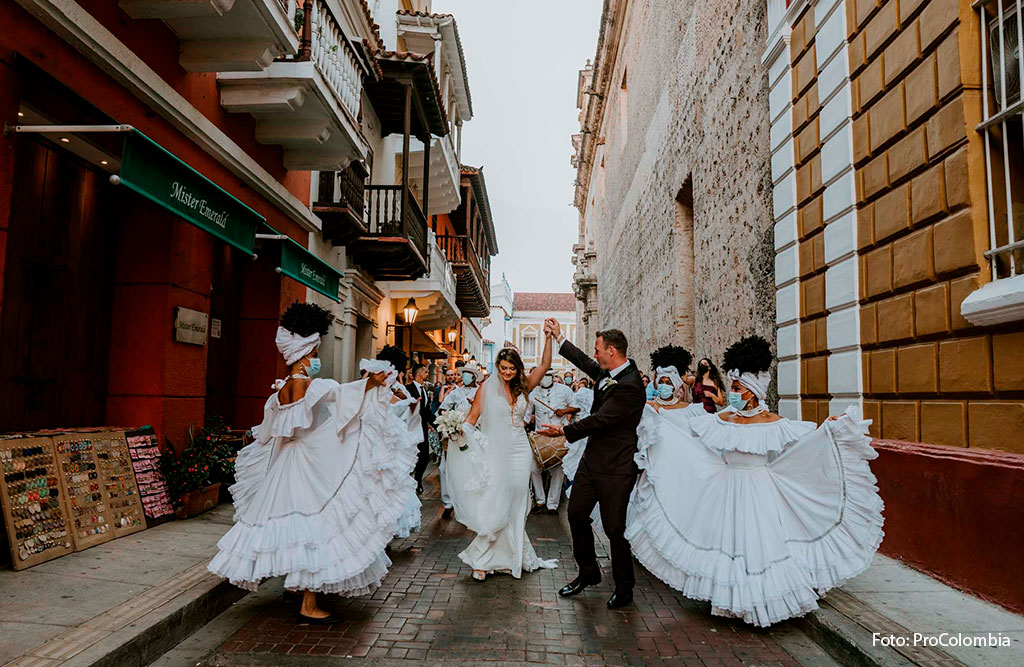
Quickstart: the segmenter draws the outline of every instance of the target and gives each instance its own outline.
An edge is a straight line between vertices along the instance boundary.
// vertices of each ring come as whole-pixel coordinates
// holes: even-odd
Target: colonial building
[[[280,311],[293,301],[317,301],[333,309],[337,322],[320,348],[325,374],[344,381],[358,377],[358,361],[392,342],[426,363],[482,355],[482,320],[489,315],[489,265],[498,247],[482,168],[461,165],[461,128],[473,115],[465,56],[454,16],[435,13],[424,0],[305,0],[238,0],[227,4],[156,2],[91,3],[0,0],[0,89],[0,115],[6,126],[0,145],[0,420],[0,432],[54,427],[152,424],[164,443],[185,446],[187,430],[213,415],[240,429],[258,423],[272,380],[285,372],[273,342]]]
[[[707,4],[610,1],[606,6],[595,60],[580,73],[581,132],[574,138],[580,230],[575,287],[582,319],[638,331],[641,347],[670,339],[716,359],[721,347],[744,333],[762,333],[776,344],[778,409],[784,416],[818,421],[858,404],[869,419],[879,457],[872,465],[886,506],[886,537],[881,551],[1017,610],[1024,609],[1022,538],[1015,528],[1024,493],[1024,154],[1020,73],[1022,3],[1018,0],[774,0]]]
[[[766,27],[763,3],[742,1],[705,3],[658,0],[643,2],[613,0],[605,4],[595,58],[579,75],[577,95],[582,130],[574,139],[577,176],[574,202],[580,214],[580,237],[575,249],[574,291],[578,298],[581,329],[589,340],[596,329],[615,326],[630,336],[632,357],[644,360],[653,349],[670,342],[683,344],[699,355],[717,356],[739,335],[756,332],[770,337],[774,329],[773,259],[768,127],[758,110],[765,107],[767,87],[761,63]]]
[[[1024,609],[1024,588],[1012,572],[1024,567],[1020,537],[1012,519],[1024,497],[1024,280],[1020,239],[1024,230],[1024,149],[1020,78],[1021,2],[1010,0],[976,3],[965,0],[779,2],[768,3],[769,38],[764,58],[769,83],[780,393],[788,413],[817,421],[859,402],[870,419],[880,457],[874,466],[886,505],[886,551],[1010,606]],[[957,535],[956,541],[935,540],[940,531]]]
[[[545,342],[543,324],[545,319],[552,318],[558,320],[568,340],[577,340],[575,297],[570,293],[544,293],[520,292],[514,294],[511,327],[511,342],[519,351],[527,370],[540,364]],[[552,357],[552,368],[558,371],[568,370],[573,366],[555,351]]]

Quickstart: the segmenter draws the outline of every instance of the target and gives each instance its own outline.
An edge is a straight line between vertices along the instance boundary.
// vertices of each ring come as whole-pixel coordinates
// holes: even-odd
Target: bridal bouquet
[[[459,444],[459,451],[465,451],[470,447],[462,436],[462,428],[466,416],[464,412],[457,410],[449,410],[438,417],[435,421],[438,433],[444,438],[450,441],[456,441],[459,437],[463,440]]]

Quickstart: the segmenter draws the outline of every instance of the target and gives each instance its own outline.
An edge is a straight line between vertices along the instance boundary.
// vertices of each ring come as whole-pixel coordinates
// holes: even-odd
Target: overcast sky
[[[462,163],[474,166],[483,165],[500,254],[492,260],[492,280],[497,280],[504,271],[515,292],[570,292],[572,279],[571,248],[578,238],[578,214],[572,203],[575,172],[569,163],[571,152],[570,135],[579,130],[575,96],[578,71],[595,52],[602,0],[520,0],[510,3],[487,0],[435,0],[432,7],[435,12],[455,14],[465,53],[474,118],[463,126]]]

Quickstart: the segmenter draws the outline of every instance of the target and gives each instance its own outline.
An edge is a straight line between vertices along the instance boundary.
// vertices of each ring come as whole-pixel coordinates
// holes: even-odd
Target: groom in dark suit
[[[545,425],[537,432],[543,435],[564,435],[568,442],[589,439],[573,483],[568,509],[574,556],[579,568],[579,576],[559,591],[561,596],[572,596],[601,581],[591,525],[591,512],[599,502],[602,525],[610,543],[615,592],[606,605],[614,610],[632,603],[635,580],[630,546],[625,537],[627,506],[639,472],[633,458],[637,450],[637,428],[642,416],[646,401],[642,377],[635,363],[627,357],[627,339],[621,331],[614,329],[597,332],[593,359],[564,339],[557,321],[548,318],[544,329],[559,341],[559,353],[595,381],[595,396],[590,416],[565,426]]]

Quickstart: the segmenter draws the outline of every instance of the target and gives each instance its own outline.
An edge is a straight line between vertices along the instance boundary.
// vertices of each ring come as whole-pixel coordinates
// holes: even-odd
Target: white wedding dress
[[[639,450],[635,458],[642,472],[629,506],[626,535],[637,559],[655,576],[692,599],[709,600],[714,615],[737,617],[761,627],[815,610],[820,595],[867,569],[882,539],[883,505],[867,461],[876,457],[857,408],[851,408],[845,416],[821,425],[784,419],[769,423],[739,424],[728,422],[713,414],[698,415],[688,409],[654,411],[648,407],[639,427]]]
[[[253,430],[257,440],[241,449],[236,460],[236,483],[230,487],[235,506],[234,525],[218,542],[218,552],[208,566],[210,571],[247,590],[255,590],[263,579],[284,575],[284,588],[354,596],[367,594],[377,589],[392,563],[384,551],[393,536],[412,529],[405,516],[415,495],[415,481],[410,477],[417,455],[416,440],[390,409],[391,391],[382,386],[366,391],[366,380],[340,385],[331,379],[313,379],[302,399],[282,406],[276,392],[266,402],[263,422]]]
[[[464,424],[462,437],[451,440],[444,463],[446,479],[457,519],[478,535],[459,556],[471,569],[489,572],[506,572],[518,579],[524,571],[556,567],[556,561],[539,559],[526,533],[525,526],[530,507],[530,480],[532,452],[523,421],[528,405],[525,396],[519,395],[514,406],[510,403],[505,383],[498,377],[492,377],[481,385],[483,405],[476,429]]]

